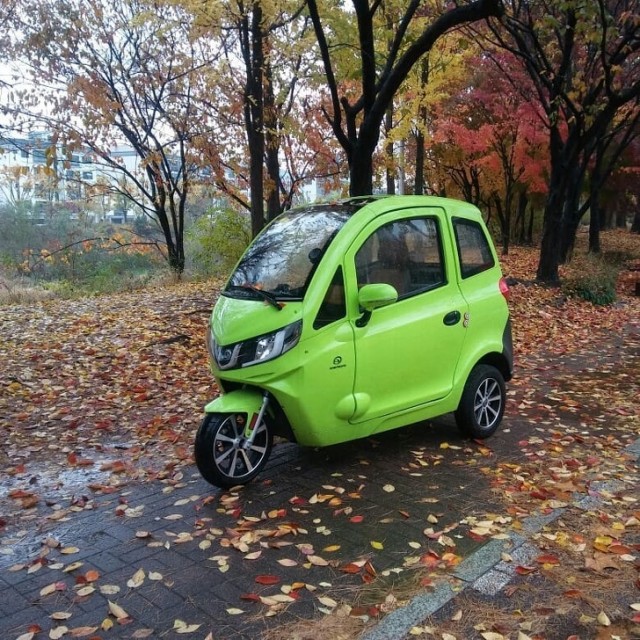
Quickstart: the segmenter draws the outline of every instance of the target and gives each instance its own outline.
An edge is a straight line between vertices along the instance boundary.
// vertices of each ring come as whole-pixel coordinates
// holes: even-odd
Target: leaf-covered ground
[[[619,283],[619,300],[614,307],[597,307],[532,282],[537,252],[516,247],[503,261],[504,273],[519,282],[512,288],[511,305],[518,371],[510,386],[511,406],[506,419],[525,421],[532,427],[528,437],[514,442],[514,458],[479,467],[492,484],[500,510],[463,525],[481,540],[517,530],[526,516],[558,508],[566,509],[562,519],[536,537],[539,552],[517,567],[522,583],[513,584],[506,603],[471,597],[412,630],[412,635],[458,638],[568,638],[572,629],[562,628],[563,610],[582,622],[584,637],[632,637],[637,611],[620,613],[623,622],[612,624],[612,593],[624,582],[626,590],[638,588],[640,517],[633,462],[623,451],[638,437],[638,346],[624,341],[640,332],[640,298],[632,296],[640,271],[623,271]],[[3,443],[0,452],[0,533],[33,527],[45,533],[86,506],[92,495],[108,495],[141,481],[174,481],[192,461],[192,441],[205,404],[216,392],[208,369],[204,337],[207,318],[218,292],[215,283],[184,284],[141,292],[72,301],[50,301],[31,306],[0,307],[0,431]],[[286,628],[279,637],[349,637],[353,627],[325,622],[320,627]],[[394,609],[403,597],[375,592],[354,597],[358,611]],[[419,561],[428,569],[446,568],[447,558],[425,554]],[[601,507],[576,510],[574,496],[601,498]],[[614,247],[631,242],[637,251],[638,238],[613,234],[604,237]],[[233,517],[237,495],[221,496],[220,511]],[[56,486],[65,497],[74,484],[79,488],[71,501],[56,503]],[[427,573],[415,581],[414,589],[427,588],[435,578]],[[490,448],[473,451],[471,462],[492,457]],[[338,599],[327,594],[323,609],[335,611]],[[329,489],[318,487],[315,496],[328,501]],[[367,576],[367,564],[353,566],[353,571]],[[123,612],[116,609],[108,613],[115,622]],[[230,537],[229,546],[243,544],[242,539]],[[260,523],[244,522],[245,533]]]

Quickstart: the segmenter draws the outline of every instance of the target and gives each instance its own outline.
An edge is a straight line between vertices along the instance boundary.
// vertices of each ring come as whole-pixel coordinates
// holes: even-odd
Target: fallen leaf
[[[129,618],[128,613],[118,604],[108,600],[109,611],[115,618],[119,620],[123,620]]]

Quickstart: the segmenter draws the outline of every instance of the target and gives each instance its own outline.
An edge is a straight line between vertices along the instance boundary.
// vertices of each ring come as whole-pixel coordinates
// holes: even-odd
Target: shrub
[[[618,261],[610,262],[602,257],[590,255],[586,256],[576,257],[571,263],[567,270],[567,274],[564,285],[565,292],[569,295],[579,297],[596,305],[612,305],[616,300],[616,285],[619,269]]]
[[[188,230],[186,239],[187,243],[186,252],[191,267],[198,275],[207,276],[226,276],[235,265],[251,240],[251,228],[248,216],[230,209],[211,211],[206,215],[197,220]]]

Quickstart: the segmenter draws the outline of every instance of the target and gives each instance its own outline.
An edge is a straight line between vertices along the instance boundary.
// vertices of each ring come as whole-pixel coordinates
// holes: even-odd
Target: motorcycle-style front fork
[[[257,428],[261,423],[263,419],[269,403],[270,395],[268,391],[264,391],[262,403],[258,414],[254,414],[245,429],[244,434],[244,440],[241,446],[244,450],[249,450],[252,446],[258,430]]]

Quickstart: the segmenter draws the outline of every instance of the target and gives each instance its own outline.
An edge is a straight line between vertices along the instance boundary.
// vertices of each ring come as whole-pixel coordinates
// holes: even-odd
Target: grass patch
[[[595,305],[607,306],[613,304],[616,300],[616,286],[621,264],[616,261],[610,263],[605,256],[590,255],[576,257],[567,268],[563,289],[567,295],[578,297]]]

